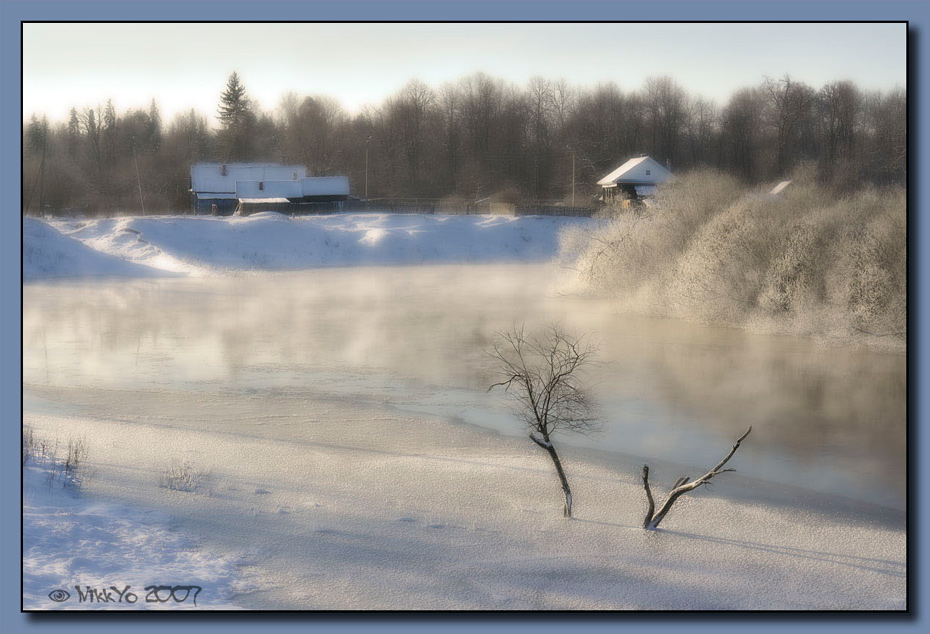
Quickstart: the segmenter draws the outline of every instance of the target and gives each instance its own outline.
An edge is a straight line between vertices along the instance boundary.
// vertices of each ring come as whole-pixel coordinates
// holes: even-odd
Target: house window
[[[263,181],[259,181],[259,190],[262,191],[263,191],[264,187],[263,186]]]
[[[222,176],[226,176],[227,174],[227,169],[225,164],[222,165],[221,174]]]
[[[651,170],[646,170],[646,174],[647,176],[651,175]]]

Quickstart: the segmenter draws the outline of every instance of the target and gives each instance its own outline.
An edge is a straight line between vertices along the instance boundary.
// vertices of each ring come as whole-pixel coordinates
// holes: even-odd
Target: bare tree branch
[[[740,446],[741,442],[751,433],[752,426],[738,439],[729,452],[719,463],[702,476],[689,483],[689,478],[685,476],[680,477],[675,483],[671,491],[657,513],[653,514],[655,506],[648,481],[649,466],[644,464],[643,473],[643,480],[649,506],[644,522],[644,529],[655,529],[667,515],[675,501],[682,495],[708,483],[714,477],[722,473],[735,471],[735,468],[723,469],[724,465],[730,460]]]

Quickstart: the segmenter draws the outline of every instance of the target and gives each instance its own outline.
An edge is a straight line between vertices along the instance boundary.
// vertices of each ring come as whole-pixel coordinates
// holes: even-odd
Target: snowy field
[[[26,468],[24,573],[26,609],[88,608],[74,597],[56,604],[47,595],[59,587],[170,584],[203,586],[194,609],[740,609],[905,609],[906,541],[900,479],[886,474],[900,452],[896,434],[874,428],[868,417],[892,416],[881,424],[904,426],[882,393],[894,393],[904,356],[812,351],[802,342],[681,327],[672,323],[622,322],[597,303],[577,303],[546,290],[560,227],[594,222],[579,219],[346,215],[294,219],[262,214],[245,219],[143,218],[45,223],[26,219],[24,243],[24,424],[50,442],[81,438],[88,450],[80,488],[49,482],[54,463]],[[500,394],[485,395],[489,367],[481,352],[495,331],[519,319],[561,318],[571,327],[600,331],[604,382],[595,389],[610,424],[605,435],[562,447],[575,498],[575,519],[562,519],[559,487],[547,456],[523,436]],[[717,462],[748,421],[754,433],[729,464],[739,470],[680,500],[658,532],[641,529],[645,501],[637,471],[647,459],[659,489]],[[818,378],[820,393],[793,398],[797,376]],[[881,485],[850,498],[835,493],[864,478]],[[185,491],[165,485],[179,469],[187,476]],[[136,603],[129,608],[192,609],[187,605]],[[876,367],[893,378],[864,389]],[[317,275],[299,270],[319,266],[351,268]],[[791,445],[799,430],[811,427],[811,442]],[[853,385],[867,391],[849,403]],[[748,362],[755,375],[737,380]],[[840,377],[833,367],[859,368]]]

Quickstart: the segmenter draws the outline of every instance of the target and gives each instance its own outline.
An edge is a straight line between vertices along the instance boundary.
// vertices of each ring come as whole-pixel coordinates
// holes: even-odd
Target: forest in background
[[[155,99],[148,108],[117,112],[112,100],[94,108],[71,108],[69,120],[53,123],[40,113],[32,113],[23,125],[23,212],[55,215],[137,213],[178,213],[189,209],[190,164],[202,161],[265,161],[306,165],[311,176],[348,175],[354,196],[365,196],[366,173],[369,198],[425,198],[469,202],[491,197],[503,201],[570,201],[574,181],[577,205],[589,204],[598,192],[596,181],[627,159],[647,154],[681,172],[703,167],[723,171],[748,186],[784,178],[804,164],[818,184],[843,195],[866,186],[904,185],[906,180],[907,91],[865,91],[848,81],[835,81],[817,88],[785,76],[736,91],[724,105],[688,93],[670,77],[651,77],[638,89],[625,91],[612,82],[585,89],[560,80],[535,77],[521,87],[480,72],[434,88],[415,78],[382,102],[350,115],[337,101],[324,95],[284,94],[274,112],[257,110],[241,77],[233,73],[218,100],[217,113],[209,116],[190,110],[164,123]]]

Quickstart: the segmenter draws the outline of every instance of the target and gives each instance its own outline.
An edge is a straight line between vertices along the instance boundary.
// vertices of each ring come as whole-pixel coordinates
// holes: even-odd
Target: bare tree
[[[498,361],[504,380],[493,384],[488,391],[501,385],[517,402],[517,412],[530,432],[529,437],[539,446],[547,451],[553,462],[565,496],[563,515],[570,518],[572,511],[572,496],[569,483],[551,437],[557,431],[587,433],[600,429],[600,423],[595,414],[592,402],[581,384],[578,370],[584,366],[596,349],[591,343],[566,333],[557,325],[548,325],[541,336],[527,336],[523,326],[504,333],[499,333],[500,340],[495,342],[492,357]]]
[[[648,530],[656,529],[680,496],[708,483],[715,476],[725,472],[735,471],[735,469],[723,469],[723,467],[735,453],[741,442],[750,434],[751,427],[739,438],[725,458],[709,471],[694,481],[689,482],[690,478],[683,476],[676,481],[671,491],[657,513],[655,513],[655,504],[650,487],[648,478],[649,474],[649,465],[643,465],[643,483],[648,502],[648,510],[644,520],[643,527]]]
[[[767,96],[769,124],[775,134],[775,174],[781,178],[792,166],[792,154],[799,143],[798,132],[803,120],[810,117],[816,93],[804,83],[794,80],[786,74],[779,81],[766,76],[763,87]]]

